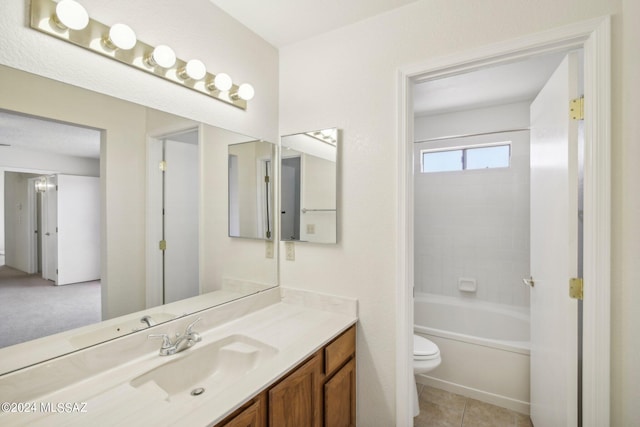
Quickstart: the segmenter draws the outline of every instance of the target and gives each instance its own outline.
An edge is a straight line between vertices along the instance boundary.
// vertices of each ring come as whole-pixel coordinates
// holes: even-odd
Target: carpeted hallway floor
[[[57,286],[37,275],[31,275],[6,266],[0,266],[0,348],[101,321],[101,292],[100,281],[87,282],[62,286]]]

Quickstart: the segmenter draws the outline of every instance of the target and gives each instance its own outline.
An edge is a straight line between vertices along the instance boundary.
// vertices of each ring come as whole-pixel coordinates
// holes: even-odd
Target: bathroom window
[[[504,168],[510,166],[511,148],[510,142],[490,145],[466,147],[451,149],[421,150],[421,172],[426,173],[469,170],[495,168]]]

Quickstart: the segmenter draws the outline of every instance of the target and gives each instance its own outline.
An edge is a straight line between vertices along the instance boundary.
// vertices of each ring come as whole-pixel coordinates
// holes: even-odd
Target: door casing
[[[585,53],[584,62],[585,117],[584,132],[585,147],[584,182],[584,269],[583,276],[585,285],[583,307],[583,427],[607,426],[610,418],[610,323],[611,181],[611,17],[606,16],[503,42],[494,44],[458,54],[431,59],[425,62],[400,68],[397,73],[398,143],[398,196],[396,258],[396,384],[396,425],[409,425],[413,423],[411,406],[413,389],[412,348],[413,320],[413,181],[412,155],[413,131],[412,84],[418,79],[434,79],[541,54],[570,49],[583,48]]]

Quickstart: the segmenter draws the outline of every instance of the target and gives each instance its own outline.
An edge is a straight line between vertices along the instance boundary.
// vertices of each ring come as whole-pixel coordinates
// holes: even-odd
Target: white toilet
[[[437,345],[431,341],[423,337],[413,334],[413,367],[414,375],[425,373],[434,369],[440,365],[441,361],[440,351]],[[414,417],[418,415],[420,411],[418,399],[417,385],[414,381],[414,403],[413,407],[414,411]]]

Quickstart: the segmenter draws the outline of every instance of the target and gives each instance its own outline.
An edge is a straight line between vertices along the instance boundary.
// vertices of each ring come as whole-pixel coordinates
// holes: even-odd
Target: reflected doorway
[[[149,170],[150,174],[149,187],[150,224],[152,228],[149,243],[150,250],[156,253],[152,255],[154,267],[153,279],[148,300],[148,306],[154,306],[173,302],[199,295],[200,290],[199,255],[200,194],[199,139],[199,132],[197,128],[166,135],[152,139],[149,148]]]

